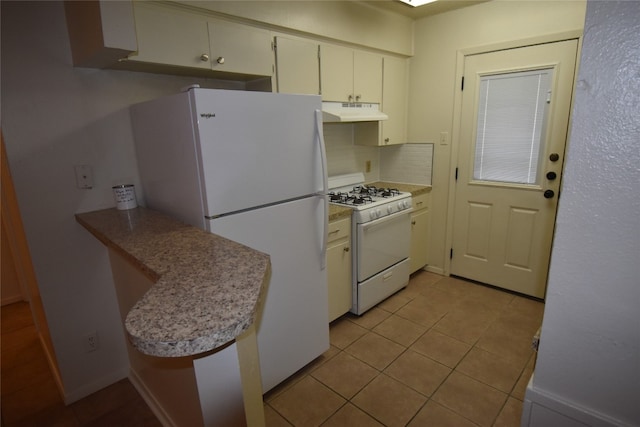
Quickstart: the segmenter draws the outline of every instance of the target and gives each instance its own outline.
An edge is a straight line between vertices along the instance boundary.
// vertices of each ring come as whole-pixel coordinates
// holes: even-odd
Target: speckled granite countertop
[[[345,218],[350,217],[352,213],[352,209],[350,207],[346,207],[332,204],[329,204],[329,222],[334,221]]]
[[[423,185],[411,184],[400,183],[392,182],[379,181],[377,182],[370,183],[367,185],[372,185],[378,187],[384,187],[395,188],[399,190],[404,192],[408,192],[412,194],[412,196],[417,196],[431,191],[432,187]]]
[[[158,212],[139,207],[134,209],[121,211],[114,208],[76,215],[76,220],[104,244],[115,250],[156,283],[131,310],[126,317],[125,326],[132,344],[141,352],[152,356],[173,357],[193,355],[212,350],[233,340],[253,323],[263,297],[262,292],[270,270],[270,260],[268,255],[221,237],[187,225]]]

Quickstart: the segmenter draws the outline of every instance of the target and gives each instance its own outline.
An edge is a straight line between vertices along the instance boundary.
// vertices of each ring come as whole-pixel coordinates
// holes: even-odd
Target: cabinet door
[[[388,115],[389,119],[381,123],[382,127],[382,144],[387,145],[406,143],[406,116],[407,94],[407,71],[406,60],[400,58],[390,57],[384,57],[383,62],[382,106],[382,111]]]
[[[354,84],[353,91],[355,102],[380,103],[382,99],[382,80],[383,72],[382,68],[383,64],[381,56],[367,52],[357,51],[353,51],[353,80]]]
[[[330,244],[327,249],[327,269],[328,291],[329,321],[332,321],[350,310],[352,301],[351,270],[351,257],[350,244],[349,239],[340,243],[334,244]]]
[[[322,99],[326,101],[353,102],[353,50],[339,46],[327,45],[321,45],[320,50],[321,89]]]
[[[215,71],[231,72],[250,75],[271,76],[273,72],[273,54],[270,33],[266,30],[226,21],[210,19],[208,23],[211,55],[211,68]]]
[[[410,254],[411,262],[411,271],[412,273],[423,267],[427,264],[428,238],[428,209],[423,209],[411,215],[412,226],[411,239],[411,250]]]
[[[306,94],[312,94],[316,95],[320,93],[319,59],[318,44],[303,40],[280,37],[275,37],[276,49],[276,60],[277,82],[278,92],[283,93]]]
[[[130,56],[130,60],[144,62],[210,69],[210,61],[202,55],[209,56],[209,40],[206,19],[195,15],[167,9],[163,7],[142,2],[134,2],[134,10],[138,47],[138,54]]]

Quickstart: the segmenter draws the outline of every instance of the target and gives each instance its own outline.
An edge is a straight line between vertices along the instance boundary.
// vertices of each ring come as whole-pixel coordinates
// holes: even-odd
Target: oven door
[[[357,224],[356,229],[357,244],[356,249],[356,271],[357,282],[361,282],[389,267],[409,257],[411,227],[410,218],[411,208],[367,223]]]

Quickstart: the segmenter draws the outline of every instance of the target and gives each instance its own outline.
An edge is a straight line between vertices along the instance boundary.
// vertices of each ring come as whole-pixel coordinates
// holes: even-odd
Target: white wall
[[[422,19],[415,22],[415,55],[410,61],[409,127],[408,132],[409,142],[434,142],[433,167],[433,189],[431,193],[431,227],[429,257],[429,266],[440,272],[445,271],[449,248],[445,247],[449,186],[453,178],[451,162],[455,141],[442,146],[439,141],[440,132],[448,132],[450,138],[454,135],[453,123],[454,102],[460,82],[456,80],[456,55],[459,50],[538,37],[583,28],[585,1],[530,1],[496,0]]]
[[[141,193],[127,107],[133,103],[172,93],[195,81],[205,86],[223,86],[224,82],[138,73],[72,68],[62,2],[2,2],[1,18],[2,42],[2,129],[27,237],[68,401],[73,401],[126,376],[128,371],[124,338],[115,297],[106,248],[74,221],[74,213],[115,206],[110,186],[125,182],[134,184]],[[76,189],[73,165],[88,164],[93,168],[95,187],[90,190]],[[82,346],[82,336],[92,331],[98,331],[100,351],[85,353]]]
[[[559,207],[539,353],[532,383],[526,398],[533,403],[522,424],[535,426],[560,425],[557,418],[545,418],[558,412],[588,425],[640,425],[640,108],[640,2],[588,1],[584,39],[574,105],[570,139]]]

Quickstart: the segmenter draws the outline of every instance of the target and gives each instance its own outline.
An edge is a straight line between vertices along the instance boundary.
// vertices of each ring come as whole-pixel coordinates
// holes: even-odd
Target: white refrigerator
[[[272,270],[262,313],[257,320],[257,337],[263,388],[265,393],[320,355],[329,348],[328,310],[325,260],[328,213],[326,159],[322,129],[321,100],[319,96],[191,88],[185,92],[132,106],[131,113],[138,164],[146,206],[169,214],[188,223],[269,254]]]

